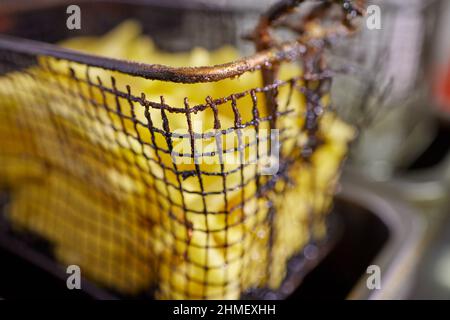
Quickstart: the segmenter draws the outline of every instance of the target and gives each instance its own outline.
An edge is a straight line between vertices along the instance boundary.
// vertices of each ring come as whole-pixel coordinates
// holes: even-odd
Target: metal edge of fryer
[[[376,300],[399,299],[407,298],[408,292],[412,284],[412,278],[416,269],[418,260],[422,254],[427,223],[417,210],[405,202],[398,193],[387,185],[374,184],[355,173],[345,172],[342,178],[342,188],[339,193],[341,197],[361,203],[378,217],[389,228],[389,237],[386,243],[371,264],[379,267],[381,272],[381,289],[369,289],[367,285],[368,274],[362,276],[346,298],[352,300]]]

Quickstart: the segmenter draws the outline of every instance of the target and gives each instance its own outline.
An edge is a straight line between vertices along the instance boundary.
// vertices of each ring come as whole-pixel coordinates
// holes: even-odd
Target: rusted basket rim
[[[237,77],[249,71],[253,71],[265,67],[269,66],[273,63],[283,61],[292,61],[302,55],[306,50],[306,46],[297,41],[283,43],[275,48],[261,51],[249,56],[230,62],[223,64],[211,66],[185,67],[171,67],[166,65],[152,64],[148,64],[105,57],[82,53],[78,51],[64,48],[55,45],[37,41],[19,38],[6,35],[0,35],[0,49],[9,50],[35,56],[46,56],[78,63],[107,70],[116,71],[126,74],[152,80],[158,80],[179,83],[199,83],[214,82],[230,78]]]

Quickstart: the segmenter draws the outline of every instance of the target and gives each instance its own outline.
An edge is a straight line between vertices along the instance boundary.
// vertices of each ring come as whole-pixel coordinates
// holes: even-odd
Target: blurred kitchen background
[[[338,110],[351,104],[355,109],[346,107],[341,113],[353,121],[359,121],[362,135],[354,145],[352,154],[344,170],[344,182],[348,187],[343,192],[351,193],[363,207],[366,202],[368,211],[373,210],[385,226],[373,227],[370,219],[361,223],[367,231],[380,230],[373,238],[364,238],[361,229],[355,239],[367,241],[366,248],[375,252],[367,258],[366,265],[375,257],[385,264],[386,277],[390,276],[393,294],[381,297],[420,299],[450,299],[450,0],[417,0],[413,1],[391,0],[371,1],[380,6],[382,17],[382,30],[364,29],[362,35],[353,41],[352,45],[344,44],[331,54],[332,61],[338,65],[344,61],[354,66],[354,73],[336,77],[332,92]],[[213,0],[198,0],[188,1],[159,1],[169,7],[186,6],[200,7],[210,15],[212,10],[229,10],[239,12],[250,12],[249,17],[233,31],[240,35],[253,26],[260,12],[276,0]],[[0,0],[0,32],[8,32],[7,20],[13,9],[25,12],[34,5],[51,6],[61,1],[52,0],[40,1]],[[4,251],[0,256],[0,261],[12,261],[2,270],[27,270],[27,264],[12,258],[11,253]],[[375,294],[365,292],[355,281],[351,289],[341,290],[356,298],[376,298]],[[312,276],[305,281],[305,288],[314,286],[313,278],[330,276],[330,268],[319,267]],[[335,266],[341,259],[354,259],[343,244],[339,253],[331,257],[328,263]],[[341,209],[355,212],[343,220],[350,225],[359,219],[364,210],[342,205]],[[196,15],[183,17],[186,26],[199,19]],[[375,238],[384,238],[379,245],[373,243]],[[142,4],[155,1],[127,1]],[[0,281],[8,281],[2,271]],[[313,291],[302,290],[307,294],[314,297]],[[365,187],[361,193],[355,185]],[[382,248],[390,243],[389,250]],[[341,266],[343,271],[348,266]],[[404,272],[405,278],[399,277]]]

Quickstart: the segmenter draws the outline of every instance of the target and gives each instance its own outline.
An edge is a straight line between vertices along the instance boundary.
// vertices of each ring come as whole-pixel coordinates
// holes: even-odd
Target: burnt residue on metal
[[[304,0],[289,0],[279,2],[266,13],[261,19],[254,36],[256,40],[258,53],[242,59],[221,65],[194,67],[172,67],[154,64],[147,64],[96,56],[82,53],[72,50],[59,47],[55,45],[3,35],[0,35],[0,48],[28,54],[46,56],[76,62],[82,64],[141,77],[148,79],[174,82],[179,83],[193,83],[212,82],[242,75],[246,72],[262,68],[267,70],[267,65],[276,65],[283,61],[290,61],[300,58],[305,51],[304,41],[297,41],[274,45],[268,29],[276,20],[291,11]],[[361,13],[360,6],[355,6],[352,1],[342,1],[344,9],[352,15]],[[342,19],[346,26],[350,26],[349,18]],[[342,2],[335,0],[331,2]]]
[[[357,29],[352,23],[353,18],[364,14],[363,9],[363,1],[334,0],[322,1],[306,15],[305,19],[299,19],[294,25],[288,23],[283,19],[295,10],[305,0],[283,0],[274,4],[265,14],[261,15],[259,22],[250,38],[254,40],[256,51],[268,50],[280,45],[272,29],[279,27],[287,28],[298,34],[297,42],[302,44],[302,54],[298,59],[302,65],[306,75],[329,74],[318,80],[305,80],[305,85],[302,91],[306,98],[306,108],[305,121],[303,129],[307,134],[307,141],[296,160],[309,165],[310,159],[322,142],[318,134],[320,117],[324,112],[325,106],[321,105],[322,98],[330,92],[331,80],[331,73],[327,65],[324,55],[327,48],[337,39],[351,35]],[[270,208],[266,223],[272,225],[276,215],[270,196],[270,191],[274,190],[277,180],[285,180],[284,189],[288,185],[290,161],[281,157],[280,166],[281,170],[264,184],[258,187],[258,197],[265,197]],[[278,113],[278,87],[265,92],[267,111],[271,115],[270,126],[273,130],[277,127],[276,121]],[[277,76],[281,60],[262,65],[261,71],[264,87],[277,82]],[[325,27],[322,23],[329,18],[328,14],[336,3],[342,6],[342,16],[338,22]],[[308,228],[310,243],[315,243],[317,239],[314,235],[315,220],[311,211]],[[274,229],[270,228],[269,254],[272,258]],[[267,270],[268,275],[272,270]]]
[[[82,53],[72,50],[59,47],[55,45],[3,35],[0,35],[0,49],[10,50],[26,54],[38,55],[76,62],[81,64],[119,72],[152,80],[156,80],[180,83],[201,83],[218,81],[239,76],[247,72],[259,69],[264,65],[280,61],[287,61],[296,59],[303,53],[305,49],[303,45],[297,42],[285,43],[278,48],[259,52],[251,56],[232,62],[214,66],[188,67],[173,67],[155,64],[147,64],[91,55]]]

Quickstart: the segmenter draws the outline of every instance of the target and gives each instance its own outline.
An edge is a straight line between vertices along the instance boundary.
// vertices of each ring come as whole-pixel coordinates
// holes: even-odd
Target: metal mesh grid
[[[61,264],[79,264],[85,276],[127,296],[151,291],[157,298],[187,298],[194,299],[237,298],[250,289],[262,287],[277,289],[285,276],[287,261],[308,244],[320,240],[325,234],[325,214],[330,206],[340,164],[352,134],[335,116],[328,102],[330,73],[304,74],[296,63],[284,61],[276,65],[285,71],[285,78],[263,86],[261,70],[250,70],[238,78],[221,79],[213,86],[209,83],[183,84],[150,80],[63,59],[53,59],[51,55],[25,54],[3,47],[0,51],[0,165],[0,187],[10,189],[12,196],[6,214],[14,231],[31,232],[40,235],[52,244],[55,257]],[[271,142],[270,129],[279,129],[280,157],[274,160],[266,152]],[[276,175],[261,175],[262,167],[276,161],[279,167]],[[186,94],[181,102],[170,96],[158,96],[158,88],[172,86],[174,98]],[[189,95],[201,95],[203,102],[195,104]],[[156,94],[150,97],[142,93],[149,85]],[[198,159],[216,161],[212,164],[202,163]],[[273,107],[268,108],[268,96]],[[238,161],[229,161],[229,155]]]

